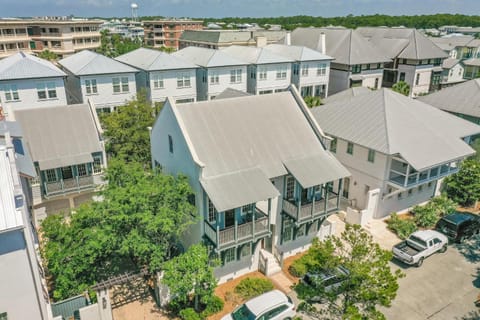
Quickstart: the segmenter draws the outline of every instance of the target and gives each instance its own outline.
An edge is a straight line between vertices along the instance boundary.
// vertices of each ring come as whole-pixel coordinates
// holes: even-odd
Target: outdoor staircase
[[[266,276],[270,276],[277,273],[282,271],[282,270],[277,260],[272,253],[269,252],[261,248],[260,253],[260,269]]]

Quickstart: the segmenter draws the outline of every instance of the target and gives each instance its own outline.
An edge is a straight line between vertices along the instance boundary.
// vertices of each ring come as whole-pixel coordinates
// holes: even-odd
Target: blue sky
[[[460,13],[472,15],[480,15],[480,0],[20,0],[0,0],[0,17],[31,16],[57,15],[94,16],[130,16],[130,4],[134,1],[139,5],[139,15],[157,15],[173,17],[207,17],[248,16],[253,17],[288,16],[300,14],[318,16],[342,16],[350,14],[356,15],[377,13],[395,15],[429,14],[436,13]]]

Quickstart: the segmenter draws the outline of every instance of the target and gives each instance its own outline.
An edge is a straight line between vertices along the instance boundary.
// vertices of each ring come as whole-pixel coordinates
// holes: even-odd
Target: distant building
[[[44,19],[0,19],[0,58],[8,56],[19,51],[38,53],[48,49],[61,57],[67,56],[79,51],[86,49],[95,49],[100,47],[100,34],[99,29],[103,21],[97,20],[79,20],[66,18],[62,19],[56,19],[46,18]]]
[[[475,27],[467,27],[449,26],[442,26],[438,28],[439,30],[448,34],[455,33],[459,33],[467,35],[475,35],[480,33],[480,29],[479,27],[473,28]]]
[[[45,280],[41,276],[43,272],[37,251],[35,237],[31,222],[24,190],[28,189],[28,185],[24,183],[35,174],[31,160],[27,155],[27,147],[22,140],[20,127],[14,122],[0,121],[0,244],[0,306],[0,319],[33,319],[48,320],[52,319],[48,293]]]
[[[48,106],[63,105],[67,104],[66,94],[64,81],[66,74],[52,63],[32,55],[21,52],[17,52],[7,58],[0,60],[0,103],[4,110],[8,107],[12,110],[17,110],[25,108],[34,108]]]
[[[87,103],[89,99],[94,104],[96,109],[100,111],[110,112],[119,106],[127,103],[127,102],[136,98],[136,88],[135,75],[138,70],[113,59],[88,50],[85,50],[63,59],[58,62],[67,73],[66,85],[68,94],[68,100],[69,104]]]
[[[404,81],[410,85],[410,97],[416,97],[423,94],[440,89],[443,69],[442,68],[442,61],[450,56],[437,46],[427,37],[415,29],[409,28],[365,27],[360,27],[355,30],[363,36],[365,40],[372,44],[378,52],[390,58],[393,61],[385,65],[383,83],[383,87],[391,87],[395,82]]]
[[[458,59],[448,58],[443,61],[442,65],[443,73],[442,71],[441,86],[442,88],[454,85],[465,81],[464,76],[465,67],[462,62]]]
[[[187,31],[183,33],[179,40],[179,48],[182,49],[191,46],[215,49],[226,47],[233,45],[246,46],[257,46],[259,47],[274,43],[282,42],[286,35],[286,31],[252,31],[230,30],[203,30],[201,31]]]
[[[334,58],[330,66],[329,87],[328,94],[333,94],[352,87],[362,86],[377,89],[382,86],[385,63],[389,63],[391,59],[375,48],[367,41],[355,30],[340,28],[328,27],[330,28],[297,28],[291,34],[291,45],[305,46],[314,50],[325,53]],[[288,45],[288,36],[286,41]]]
[[[144,37],[144,30],[142,26],[141,22],[120,20],[112,20],[103,23],[100,27],[100,31],[107,30],[111,34],[117,34],[125,38],[136,39],[143,41]]]
[[[248,62],[234,58],[221,50],[210,49],[195,47],[188,47],[171,54],[175,57],[180,58],[198,66],[196,70],[196,77],[197,99],[198,101],[215,99],[215,97],[227,88],[230,88],[245,92],[247,91],[247,68]],[[191,79],[188,73],[177,81],[179,81],[179,87],[191,87]]]
[[[144,48],[140,48],[115,58],[116,60],[133,67],[139,70],[136,77],[137,90],[145,89],[147,94],[147,99],[152,102],[164,102],[168,97],[172,97],[176,103],[195,102],[197,95],[196,70],[199,67],[193,63],[176,56],[157,50]]]
[[[148,46],[155,48],[160,48],[164,47],[176,50],[180,49],[179,40],[183,33],[188,30],[203,30],[203,21],[187,20],[180,20],[165,20],[143,21],[144,31],[144,43]]]

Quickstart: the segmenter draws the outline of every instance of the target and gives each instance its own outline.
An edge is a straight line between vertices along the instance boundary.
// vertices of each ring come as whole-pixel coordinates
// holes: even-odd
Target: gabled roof
[[[480,127],[474,124],[447,113],[420,101],[409,98],[391,90],[382,89],[348,99],[338,101],[314,108],[312,112],[319,123],[327,133],[340,138],[389,155],[399,154],[417,170],[422,170],[471,155],[475,152],[460,138],[480,133]]]
[[[292,45],[304,46],[322,52],[321,34],[325,34],[326,53],[335,59],[335,63],[350,65],[389,62],[390,59],[373,47],[373,46],[354,30],[342,28],[296,28],[291,34],[291,41]]]
[[[266,48],[262,48],[242,46],[238,46],[234,45],[221,49],[222,51],[239,60],[245,61],[250,64],[266,64],[285,63],[289,63],[294,61],[294,60],[278,54],[273,51]]]
[[[443,61],[442,66],[443,69],[450,69],[452,68],[459,63],[460,63],[460,60],[458,59],[448,58]]]
[[[480,79],[474,79],[457,85],[445,88],[439,91],[417,98],[420,100],[433,106],[446,111],[467,115],[480,118]]]
[[[214,100],[223,99],[234,98],[246,96],[251,96],[252,94],[242,91],[231,88],[227,88],[214,98],[216,99]]]
[[[411,59],[417,60],[439,58],[447,58],[448,54],[438,47],[427,37],[415,29],[407,28],[368,27],[360,27],[355,30],[361,35],[383,54],[392,59],[394,58]]]
[[[264,198],[276,196],[269,179],[285,175],[290,171],[304,187],[311,187],[310,183],[318,184],[339,179],[349,175],[348,171],[324,148],[319,137],[321,131],[297,92],[292,87],[291,91],[265,95],[258,95],[175,105],[170,100],[161,112],[171,107],[195,161],[202,166],[202,176],[200,180],[210,198],[218,210],[234,208],[249,203],[259,201],[259,194]],[[310,163],[308,174],[305,171],[305,163]]]
[[[457,47],[461,47],[465,46],[475,38],[472,36],[464,35],[466,36],[459,36],[437,37],[431,37],[427,38],[429,39],[435,44],[443,50],[450,51],[456,48]]]
[[[80,104],[76,105],[72,105],[15,110],[15,119],[21,124],[27,144],[33,161],[38,163],[41,170],[56,168],[71,165],[93,162],[92,153],[98,152],[102,151],[99,135],[89,105]]]
[[[210,49],[206,48],[194,47],[187,47],[176,52],[171,55],[181,58],[202,67],[211,67],[232,66],[245,65],[248,63],[232,57],[226,53],[221,50]]]
[[[462,62],[464,65],[471,66],[480,66],[480,58],[470,58],[472,59],[463,60]]]
[[[48,61],[23,52],[19,52],[4,59],[0,59],[0,80],[7,80],[26,79],[39,78],[62,77],[66,76],[66,74],[52,63]]]
[[[299,46],[291,45],[291,46],[280,44],[271,44],[264,47],[270,51],[271,51],[295,61],[312,61],[327,60],[331,60],[335,59],[330,56],[323,54],[318,51],[309,48],[305,46]]]
[[[180,41],[190,41],[203,42],[215,44],[225,44],[242,42],[244,43],[251,42],[255,43],[255,38],[260,36],[266,38],[268,42],[273,41],[279,41],[285,37],[286,31],[246,31],[224,30],[185,30],[180,37]]]
[[[331,95],[324,99],[322,99],[323,103],[326,104],[342,100],[349,99],[350,99],[357,96],[370,93],[372,90],[366,87],[361,86],[359,87],[352,87],[348,89],[339,92],[335,94]]]
[[[157,50],[145,48],[138,48],[138,49],[117,57],[115,59],[121,62],[132,66],[136,68],[141,69],[145,71],[160,71],[164,70],[187,69],[197,68],[197,66],[192,63],[173,55]]]
[[[92,75],[126,73],[133,73],[138,72],[138,70],[113,59],[88,50],[84,50],[61,60],[58,63],[73,74],[79,76]]]

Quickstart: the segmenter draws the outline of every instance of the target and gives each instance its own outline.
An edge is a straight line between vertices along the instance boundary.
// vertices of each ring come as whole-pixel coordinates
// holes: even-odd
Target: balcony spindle
[[[234,227],[234,238],[235,242],[238,241],[238,223],[236,219],[235,218]]]
[[[217,223],[216,230],[216,245],[219,246],[220,246],[220,229],[218,224]]]

